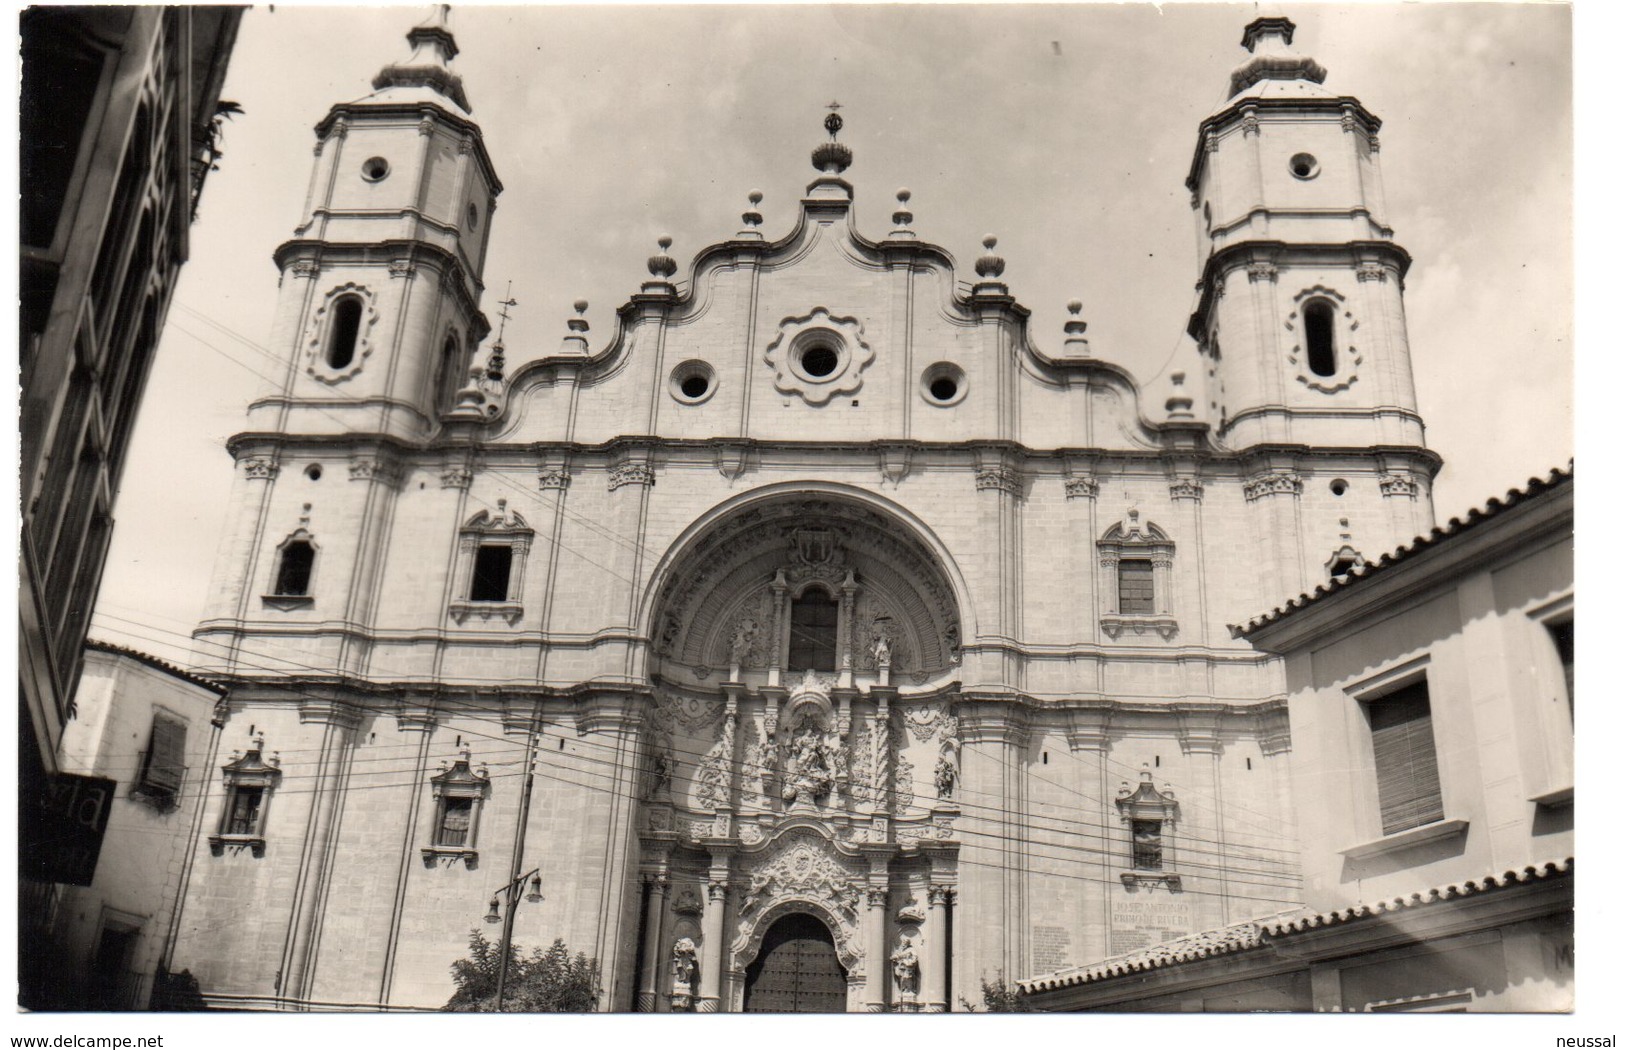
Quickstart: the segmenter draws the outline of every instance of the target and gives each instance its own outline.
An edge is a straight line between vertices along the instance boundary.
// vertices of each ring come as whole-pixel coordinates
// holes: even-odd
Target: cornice
[[[1397,268],[1400,280],[1404,279],[1412,260],[1408,252],[1395,242],[1382,240],[1355,240],[1319,243],[1298,243],[1274,240],[1243,240],[1216,250],[1207,258],[1200,281],[1201,297],[1187,324],[1187,333],[1199,342],[1202,337],[1202,321],[1212,309],[1219,280],[1229,270],[1238,269],[1252,263],[1267,262],[1278,264],[1321,263],[1329,258],[1343,260],[1353,257],[1381,256],[1387,258]]]
[[[386,265],[405,258],[410,264],[435,266],[450,277],[448,284],[471,320],[470,343],[476,343],[489,333],[490,325],[478,306],[478,297],[484,290],[483,282],[466,268],[455,253],[432,243],[415,239],[397,238],[373,242],[330,241],[317,238],[293,238],[279,244],[273,253],[273,261],[283,271],[296,259],[311,259],[317,261],[359,262],[371,265]]]
[[[1207,154],[1207,142],[1209,135],[1218,133],[1225,125],[1243,118],[1244,111],[1267,112],[1335,113],[1340,117],[1348,111],[1364,122],[1367,134],[1373,134],[1380,130],[1381,120],[1369,112],[1358,99],[1351,96],[1290,98],[1266,98],[1248,96],[1238,98],[1217,112],[1205,118],[1199,125],[1196,146],[1185,184],[1187,190],[1196,191]]]
[[[504,187],[495,170],[485,146],[481,126],[468,117],[460,116],[441,106],[430,101],[384,103],[356,101],[335,104],[314,129],[319,140],[326,140],[336,121],[342,117],[349,121],[360,119],[369,120],[379,117],[397,117],[414,124],[424,116],[432,116],[471,136],[475,147],[474,152],[495,196],[501,195]]]

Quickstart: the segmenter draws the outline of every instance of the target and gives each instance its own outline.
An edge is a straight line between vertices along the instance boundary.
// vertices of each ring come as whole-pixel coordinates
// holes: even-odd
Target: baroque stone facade
[[[832,112],[793,226],[769,237],[753,210],[743,231],[698,251],[682,284],[665,242],[601,347],[574,321],[561,351],[506,368],[498,347],[475,359],[489,327],[478,306],[485,233],[500,185],[449,61],[457,47],[443,24],[413,29],[414,59],[381,72],[374,96],[337,106],[321,124],[312,216],[282,248],[278,314],[295,367],[250,408],[251,428],[235,438],[237,510],[200,637],[232,691],[221,747],[280,750],[282,777],[257,795],[261,850],[198,856],[174,956],[220,1005],[436,1007],[451,993],[447,972],[503,872],[539,867],[547,901],[518,911],[514,937],[527,946],[560,938],[603,963],[606,1010],[728,1011],[782,1004],[771,977],[786,936],[824,945],[819,1008],[936,1012],[980,995],[981,980],[1053,972],[1295,904],[1281,665],[1224,629],[1323,581],[1335,552],[1386,549],[1431,526],[1429,453],[1411,392],[1399,280],[1361,281],[1362,264],[1406,267],[1374,191],[1376,117],[1319,87],[1320,67],[1291,53],[1289,21],[1254,21],[1233,99],[1194,130],[1190,191],[1209,246],[1190,330],[1212,372],[1210,396],[1148,405],[1134,376],[1090,347],[1076,309],[1061,348],[1029,329],[990,237],[971,282],[915,229],[901,193],[893,231],[872,238],[854,220],[853,151]],[[458,760],[490,770],[477,796],[438,791],[436,769]],[[242,807],[223,777],[202,816],[211,833]],[[333,485],[292,464],[347,464],[355,484]],[[1325,181],[1305,182],[1289,165],[1312,150]],[[421,852],[454,848],[461,863],[423,865]],[[395,217],[409,200],[424,213],[405,235]],[[360,196],[380,157],[392,174]]]

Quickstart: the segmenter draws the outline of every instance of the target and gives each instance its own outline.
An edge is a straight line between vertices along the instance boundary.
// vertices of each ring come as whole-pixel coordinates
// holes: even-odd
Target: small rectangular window
[[[1162,821],[1158,820],[1135,819],[1131,821],[1132,838],[1132,865],[1135,870],[1144,871],[1161,871],[1163,866]]]
[[[1126,615],[1149,615],[1155,613],[1152,561],[1143,559],[1122,559],[1118,565],[1119,613]]]
[[[173,797],[179,793],[184,778],[186,725],[176,719],[159,714],[154,717],[149,744],[140,778],[140,787],[147,794]]]
[[[1388,835],[1444,819],[1440,781],[1431,722],[1431,710],[1426,680],[1368,702],[1367,713],[1371,731],[1383,835]]]
[[[255,836],[259,835],[259,823],[264,789],[260,787],[238,786],[232,792],[229,803],[225,833],[230,835]]]
[[[470,797],[448,797],[443,800],[441,817],[436,838],[435,845],[445,847],[464,847],[468,845],[474,810],[474,799]]]
[[[513,548],[505,544],[486,544],[479,547],[476,554],[469,600],[485,602],[504,602],[508,600],[508,589],[512,564]]]

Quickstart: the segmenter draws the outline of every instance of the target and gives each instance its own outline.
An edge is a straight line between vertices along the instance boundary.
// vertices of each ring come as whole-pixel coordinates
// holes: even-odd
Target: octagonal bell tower
[[[479,308],[483,268],[496,196],[502,191],[459,77],[450,67],[458,49],[441,7],[437,16],[409,31],[410,57],[383,68],[373,81],[373,94],[335,106],[316,127],[315,157],[301,222],[274,256],[282,275],[272,343],[286,358],[284,371],[250,407],[250,431],[304,435],[359,433],[419,442],[436,431],[468,377],[469,359],[490,328]]]
[[[1424,441],[1413,383],[1402,298],[1403,281],[1410,259],[1385,221],[1377,120],[1357,99],[1324,89],[1326,71],[1316,60],[1293,51],[1294,23],[1283,17],[1260,17],[1247,25],[1241,42],[1251,56],[1231,74],[1228,101],[1203,122],[1188,180],[1203,258],[1201,299],[1188,327],[1208,362],[1210,402],[1222,443],[1236,450],[1273,445],[1420,448]]]

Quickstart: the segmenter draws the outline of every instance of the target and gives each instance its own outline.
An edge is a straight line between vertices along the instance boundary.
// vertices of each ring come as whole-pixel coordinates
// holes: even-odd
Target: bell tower
[[[1380,165],[1379,122],[1357,99],[1325,89],[1326,69],[1292,47],[1295,25],[1285,17],[1268,14],[1247,24],[1240,42],[1250,55],[1231,75],[1227,101],[1202,123],[1188,181],[1202,262],[1200,300],[1187,328],[1203,355],[1217,444],[1237,455],[1245,499],[1259,535],[1273,538],[1258,554],[1265,605],[1302,593],[1432,527],[1431,483],[1441,460],[1427,449],[1415,393],[1402,294],[1410,258],[1387,224]]]
[[[1188,180],[1203,261],[1200,301],[1188,328],[1207,360],[1211,405],[1221,442],[1233,449],[1282,444],[1346,447],[1423,446],[1423,424],[1417,411],[1402,299],[1403,278],[1411,260],[1386,223],[1379,157],[1378,120],[1357,99],[1324,89],[1326,71],[1316,60],[1292,50],[1295,26],[1288,18],[1260,17],[1246,26],[1241,43],[1251,56],[1231,74],[1227,103],[1203,122]]]
[[[410,56],[379,71],[370,95],[334,106],[317,127],[314,161],[301,222],[273,256],[282,274],[272,342],[287,359],[279,380],[250,406],[250,431],[304,435],[363,433],[416,443],[434,434],[465,381],[474,349],[490,328],[479,308],[484,263],[495,200],[501,189],[453,61],[459,51],[442,6],[433,18],[409,31]]]

